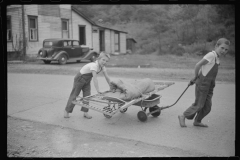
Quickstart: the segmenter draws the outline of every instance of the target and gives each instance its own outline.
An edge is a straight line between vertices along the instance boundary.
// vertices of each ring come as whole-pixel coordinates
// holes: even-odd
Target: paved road
[[[179,125],[177,115],[181,114],[194,100],[194,87],[191,86],[176,105],[171,108],[162,111],[161,115],[157,118],[149,117],[146,123],[140,122],[137,117],[137,112],[141,110],[139,106],[131,106],[125,114],[117,113],[110,119],[105,118],[102,113],[91,110],[89,112],[93,117],[91,120],[85,119],[80,111],[80,106],[76,106],[69,119],[63,118],[63,113],[67,100],[72,88],[73,82],[73,76],[33,74],[18,74],[8,73],[8,115],[14,117],[34,121],[57,125],[78,130],[82,130],[109,136],[135,140],[155,145],[168,147],[174,150],[182,150],[190,152],[191,154],[211,156],[235,156],[235,150],[234,144],[235,138],[235,84],[225,84],[217,83],[216,87],[214,91],[212,112],[202,121],[209,125],[209,128],[200,128],[192,126],[192,121],[186,121],[188,128],[181,128]],[[175,84],[159,92],[162,96],[160,106],[169,105],[174,103],[187,86],[187,82],[175,82]],[[100,90],[104,91],[109,89],[103,77],[99,77]],[[133,79],[121,79],[130,83]],[[96,93],[92,85],[92,94]]]

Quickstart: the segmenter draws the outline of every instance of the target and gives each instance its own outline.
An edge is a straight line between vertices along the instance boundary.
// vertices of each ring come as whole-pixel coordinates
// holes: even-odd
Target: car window
[[[71,46],[71,41],[68,41],[68,46]]]
[[[63,42],[64,46],[64,47],[69,46],[71,46],[71,41],[65,41]]]
[[[63,45],[66,46],[68,46],[68,42],[66,41],[64,41]]]
[[[53,42],[49,41],[45,41],[43,46],[46,47],[51,47],[53,44]]]
[[[77,41],[73,41],[73,46],[79,46],[79,42]]]

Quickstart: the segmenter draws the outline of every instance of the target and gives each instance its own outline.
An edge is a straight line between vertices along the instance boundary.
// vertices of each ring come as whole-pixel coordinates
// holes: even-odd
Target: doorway
[[[100,48],[100,52],[103,51],[105,51],[105,41],[104,34],[104,30],[100,30],[99,32],[99,36]]]
[[[86,45],[86,31],[84,30],[86,30],[85,27],[86,26],[79,26],[79,41],[80,45]]]

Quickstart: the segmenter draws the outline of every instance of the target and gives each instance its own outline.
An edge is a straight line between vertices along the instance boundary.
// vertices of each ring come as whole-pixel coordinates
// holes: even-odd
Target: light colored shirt
[[[83,74],[92,73],[92,71],[96,71],[98,73],[102,70],[105,70],[105,67],[102,67],[102,69],[101,68],[98,62],[99,61],[94,61],[96,62],[92,62],[85,65],[80,69],[80,73]]]
[[[202,66],[200,71],[202,71],[203,76],[206,76],[207,74],[215,64],[215,60],[216,58],[216,63],[219,64],[220,64],[220,61],[218,57],[216,52],[214,51],[208,53],[202,58],[205,59],[209,62],[207,64]]]

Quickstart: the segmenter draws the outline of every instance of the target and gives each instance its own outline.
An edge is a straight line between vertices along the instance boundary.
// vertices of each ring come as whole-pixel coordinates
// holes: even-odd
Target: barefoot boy
[[[69,118],[69,113],[73,113],[72,112],[75,105],[71,102],[76,99],[76,98],[80,93],[81,89],[83,92],[83,97],[89,96],[90,95],[91,87],[91,80],[93,79],[94,86],[98,93],[101,93],[99,89],[97,77],[97,74],[101,72],[102,71],[107,82],[110,86],[110,79],[107,73],[105,66],[108,61],[109,61],[110,57],[110,55],[105,53],[106,52],[101,52],[99,56],[95,62],[92,62],[87,64],[83,66],[75,77],[74,80],[73,88],[64,111],[64,118]],[[88,114],[88,108],[82,107],[81,110],[82,111],[84,112],[84,117],[88,119],[90,119],[93,117]],[[88,104],[88,102],[84,102],[87,104]]]
[[[218,71],[218,67],[220,63],[219,58],[227,53],[228,49],[229,49],[230,41],[225,38],[220,38],[217,42],[214,51],[210,52],[203,57],[203,59],[198,62],[195,67],[195,77],[189,82],[193,84],[196,82],[195,93],[195,101],[183,114],[178,116],[180,125],[182,127],[186,127],[185,120],[185,118],[190,120],[194,118],[195,117],[193,124],[195,126],[204,127],[208,127],[207,125],[202,123],[202,119],[209,113],[211,109],[212,103],[213,90],[215,86],[215,81]]]

